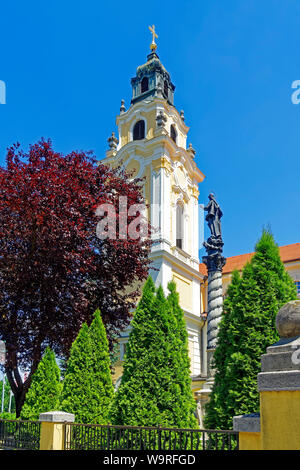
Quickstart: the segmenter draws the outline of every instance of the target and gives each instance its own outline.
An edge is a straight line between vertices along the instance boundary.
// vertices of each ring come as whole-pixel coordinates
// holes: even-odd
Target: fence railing
[[[188,429],[153,427],[118,426],[106,425],[89,425],[73,423],[65,425],[65,440],[64,449],[69,450],[171,450],[238,450],[239,446],[239,440],[238,433],[231,431]]]
[[[34,450],[38,450],[40,445],[40,429],[41,423],[37,421],[8,420],[0,419],[0,449],[13,449]]]
[[[166,450],[170,451],[219,450],[239,450],[239,436],[237,432],[231,431],[191,429],[152,427],[120,426],[68,423],[64,425],[64,450]],[[7,420],[0,419],[0,449],[11,449],[38,450],[40,446],[41,423],[37,421]]]

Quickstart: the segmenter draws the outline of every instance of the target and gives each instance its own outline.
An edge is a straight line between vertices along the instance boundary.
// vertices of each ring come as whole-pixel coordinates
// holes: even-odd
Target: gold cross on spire
[[[152,42],[150,46],[150,49],[153,51],[155,51],[157,47],[157,44],[155,42],[155,38],[158,38],[158,36],[155,31],[155,25],[151,26],[153,27],[149,26],[149,29],[152,34]]]

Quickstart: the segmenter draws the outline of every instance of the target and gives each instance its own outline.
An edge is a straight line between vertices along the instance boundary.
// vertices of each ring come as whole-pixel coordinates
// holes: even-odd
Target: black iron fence
[[[239,446],[238,432],[231,431],[190,429],[154,427],[121,426],[66,423],[64,427],[64,449],[69,450],[164,450],[170,451],[219,450],[238,450]],[[41,423],[37,421],[7,420],[0,419],[0,449],[7,449],[40,450],[40,437]]]
[[[239,444],[238,433],[231,431],[188,429],[153,427],[118,426],[106,425],[95,425],[75,424],[65,424],[65,450],[166,450],[170,451],[197,450],[238,450]]]
[[[34,421],[10,420],[4,420],[0,419],[0,449],[13,449],[34,450],[38,450],[40,445],[40,422]]]

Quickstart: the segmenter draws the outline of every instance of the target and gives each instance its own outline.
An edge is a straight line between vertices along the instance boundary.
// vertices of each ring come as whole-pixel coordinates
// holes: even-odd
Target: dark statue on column
[[[211,235],[203,244],[207,252],[207,256],[203,257],[203,261],[207,266],[208,272],[213,271],[222,271],[222,268],[227,260],[222,256],[223,243],[221,229],[221,220],[220,220],[223,215],[222,211],[213,194],[211,193],[209,196],[209,203],[203,208],[207,212],[206,219]]]
[[[211,192],[211,194],[209,194],[209,203],[203,209],[209,213],[206,215],[206,219],[211,232],[211,237],[216,238],[221,237],[221,224],[220,220],[223,214],[220,207],[216,201],[214,196]]]

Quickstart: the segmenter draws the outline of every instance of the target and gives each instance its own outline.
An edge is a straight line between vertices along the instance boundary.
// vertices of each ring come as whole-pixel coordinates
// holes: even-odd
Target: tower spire
[[[167,100],[169,104],[173,105],[174,99],[174,93],[175,87],[171,81],[170,75],[162,64],[156,52],[157,46],[154,39],[158,37],[155,30],[155,25],[151,25],[149,29],[152,35],[152,42],[150,45],[151,52],[147,56],[147,62],[137,67],[136,76],[131,79],[131,82],[133,91],[131,104],[134,104],[139,101],[152,97],[163,98]]]
[[[152,52],[155,52],[157,48],[157,44],[155,42],[155,38],[158,38],[158,36],[155,31],[155,25],[153,25],[151,26],[153,27],[149,26],[149,29],[152,34],[152,43],[150,44],[150,48]]]

